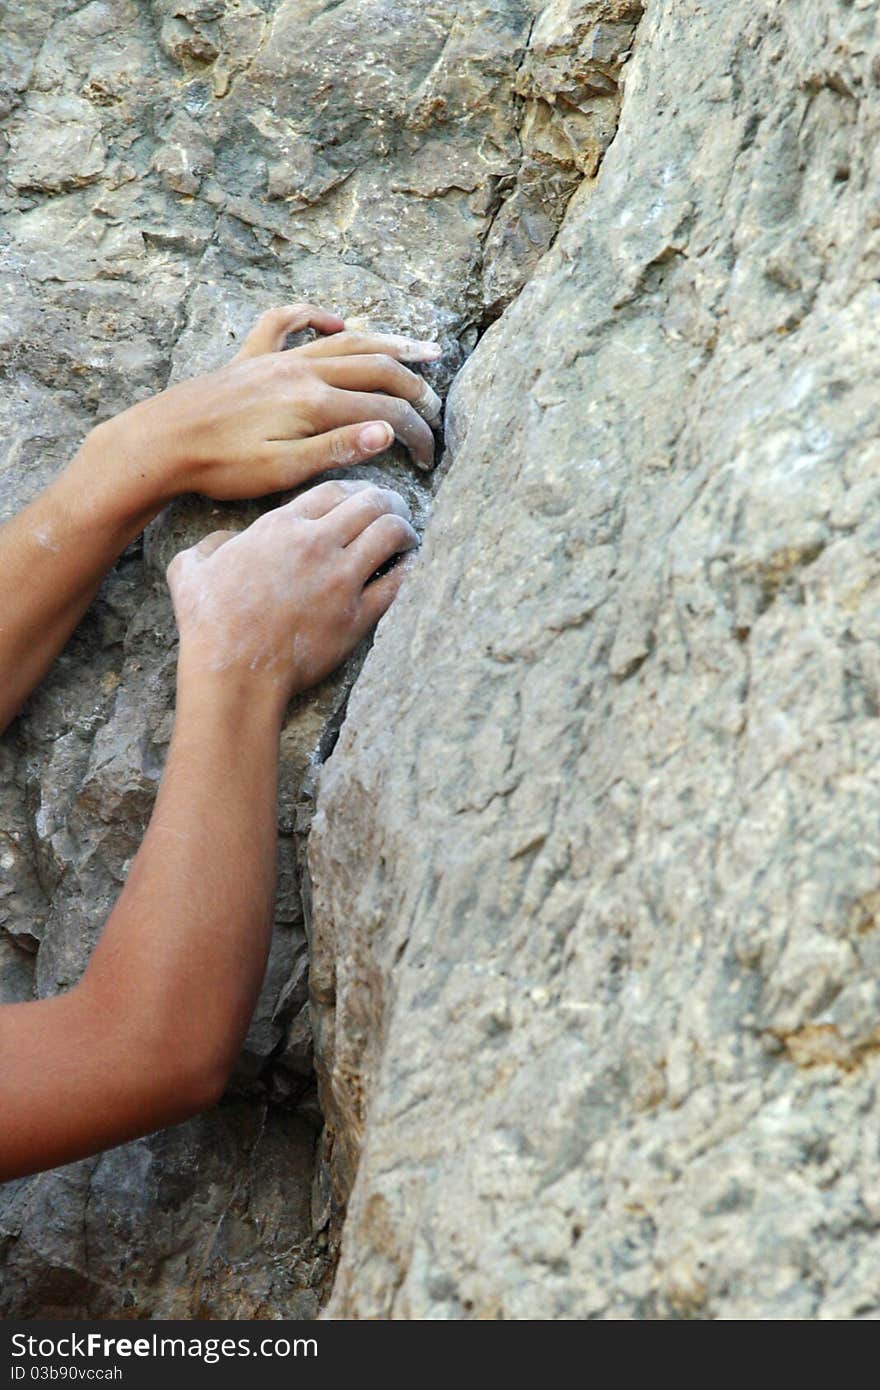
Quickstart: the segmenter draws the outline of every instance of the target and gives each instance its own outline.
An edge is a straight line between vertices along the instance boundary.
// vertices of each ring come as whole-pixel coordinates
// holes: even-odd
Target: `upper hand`
[[[345,332],[343,319],[308,305],[296,305],[263,314],[233,361],[216,372],[181,383],[132,408],[110,423],[129,426],[132,443],[150,467],[159,468],[168,494],[195,492],[220,500],[258,496],[296,486],[323,470],[357,463],[387,449],[395,436],[408,448],[418,466],[431,467],[435,447],[431,427],[439,419],[441,403],[427,381],[402,363],[437,360],[439,345],[388,335]],[[297,348],[280,352],[287,334],[311,325],[325,335]]]

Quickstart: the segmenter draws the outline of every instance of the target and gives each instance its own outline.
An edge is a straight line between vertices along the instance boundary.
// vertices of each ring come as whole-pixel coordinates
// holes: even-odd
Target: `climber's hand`
[[[219,499],[252,497],[297,486],[322,471],[361,462],[387,449],[395,436],[408,448],[419,467],[430,468],[435,451],[431,426],[440,416],[440,401],[423,377],[401,363],[431,361],[440,354],[438,345],[392,336],[345,333],[342,319],[306,304],[264,313],[232,362],[215,372],[173,386],[98,427],[106,457],[121,458],[125,476],[143,491],[145,506],[160,492],[162,502],[187,491]],[[280,351],[288,333],[310,326],[326,335],[300,347]]]
[[[419,545],[405,501],[395,492],[358,481],[326,482],[299,495],[294,501],[267,513],[241,533],[215,532],[173,558],[167,573],[181,638],[179,678],[202,692],[225,682],[266,695],[278,714],[292,694],[313,685],[335,668],[388,608],[400,587],[407,563],[403,560],[378,579],[371,577],[393,557]]]

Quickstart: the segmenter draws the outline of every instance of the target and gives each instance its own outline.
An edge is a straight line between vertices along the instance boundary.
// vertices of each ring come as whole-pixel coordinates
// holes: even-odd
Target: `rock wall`
[[[322,783],[310,847],[315,1018],[329,1179],[348,1212],[330,1316],[377,1318],[877,1318],[880,1307],[880,1061],[880,721],[880,395],[878,391],[880,38],[877,0],[648,0],[627,70],[620,127],[594,188],[576,192],[555,244],[515,303],[485,335],[454,385],[446,416],[450,463],[417,569],[368,657]],[[560,16],[577,5],[545,6],[531,43]]]
[[[445,388],[483,330],[515,296],[553,239],[574,189],[592,186],[617,124],[620,76],[640,7],[631,0],[549,5],[530,0],[70,0],[0,0],[0,520],[25,504],[70,456],[92,424],[170,382],[224,361],[259,310],[304,297],[383,327],[442,338],[447,352],[433,379]],[[232,1092],[220,1109],[174,1131],[0,1190],[0,1316],[313,1316],[330,1274],[331,1205],[323,1167],[312,1184],[317,1129],[298,858],[310,818],[315,769],[335,739],[361,652],[341,675],[293,707],[283,738],[277,927],[267,979]],[[169,555],[211,529],[247,523],[266,503],[234,507],[188,498],[169,510],[122,559],[64,657],[0,746],[0,1000],[54,992],[76,980],[119,890],[150,813],[171,730],[175,633],[162,575]],[[424,521],[434,487],[396,450],[361,475],[393,479]]]
[[[0,1190],[0,1314],[313,1317],[329,1285],[342,1232],[330,1317],[876,1317],[880,1299],[877,1081],[880,590],[875,579],[880,465],[873,361],[878,313],[878,0],[713,0],[525,0],[100,0],[0,6],[0,118],[6,150],[0,199],[0,516],[22,505],[69,455],[94,420],[224,357],[261,307],[303,296],[384,327],[440,336],[448,350],[434,383],[449,393],[443,465],[426,484],[397,450],[363,475],[391,477],[430,523],[419,564],[348,694],[363,658],[293,709],[283,738],[278,925],[267,981],[234,1087],[217,1110],[171,1132]],[[0,746],[0,991],[7,1000],[62,988],[80,972],[148,818],[170,732],[175,647],[161,567],[178,545],[259,511],[186,499],[125,555],[56,671]],[[311,1023],[307,1003],[306,931],[311,938]]]

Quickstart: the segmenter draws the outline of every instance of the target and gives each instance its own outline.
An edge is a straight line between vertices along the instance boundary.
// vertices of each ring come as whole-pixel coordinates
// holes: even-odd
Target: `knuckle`
[[[304,521],[297,534],[297,547],[300,555],[310,560],[314,559],[324,550],[324,536],[320,528],[311,521]]]
[[[399,406],[401,420],[407,429],[421,435],[426,427],[424,422],[412,404],[408,402],[402,401]]]
[[[278,377],[286,380],[298,378],[308,374],[308,369],[302,359],[296,356],[295,352],[280,352],[272,356],[273,370]]]
[[[254,521],[248,529],[248,533],[252,538],[255,534],[268,542],[275,541],[284,534],[290,518],[284,506],[273,508],[263,514]]]
[[[326,584],[329,590],[334,593],[340,593],[347,592],[352,587],[352,574],[349,566],[340,555],[335,563],[329,567],[326,576]]]
[[[346,495],[337,482],[330,480],[317,485],[300,494],[300,498],[312,500],[320,504],[327,502],[331,504],[338,504]]]
[[[331,509],[339,505],[351,495],[344,485],[335,480],[328,480],[304,491],[295,501],[308,501],[322,507],[326,506]]]
[[[256,371],[264,375],[271,383],[279,383],[288,381],[291,373],[289,364],[286,360],[287,354],[281,353],[273,353],[257,359]]]
[[[332,508],[340,505],[350,497],[352,493],[338,482],[334,481],[323,485],[327,490],[325,496],[327,501]]]
[[[178,551],[171,559],[166,568],[166,581],[172,589],[180,583],[183,575],[196,558],[197,547],[193,546]]]
[[[382,403],[384,408],[382,413],[397,430],[405,427],[408,421],[408,413],[410,408],[405,400],[395,394],[386,394],[383,398]]]
[[[357,460],[358,454],[350,438],[343,431],[330,435],[328,453],[329,461],[332,466],[342,466],[351,464]]]
[[[312,405],[324,406],[332,399],[332,388],[315,372],[304,374],[301,384],[301,388]]]
[[[371,518],[376,519],[386,514],[390,508],[385,490],[377,486],[372,486],[360,494],[360,506]]]
[[[329,389],[318,372],[310,366],[307,359],[298,359],[292,354],[281,353],[278,360],[282,363],[282,375],[289,388],[295,390],[300,400],[312,404],[325,401],[329,393]]]
[[[340,499],[346,499],[361,494],[366,490],[373,486],[368,480],[361,478],[348,478],[341,480],[334,480],[332,484],[333,487],[340,489]]]

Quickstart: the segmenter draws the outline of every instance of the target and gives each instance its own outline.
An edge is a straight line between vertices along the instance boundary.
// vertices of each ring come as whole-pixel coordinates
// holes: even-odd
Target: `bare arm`
[[[390,492],[360,484],[325,483],[264,517],[238,536],[218,533],[176,558],[168,572],[181,634],[176,726],[153,818],[122,893],[81,982],[57,999],[0,1007],[0,1180],[62,1163],[180,1120],[219,1098],[241,1044],[263,975],[270,937],[275,868],[275,795],[279,727],[290,694],[314,683],[333,669],[392,602],[402,579],[400,566],[369,584],[369,579],[389,558],[417,543],[401,499]]]
[[[6,726],[39,682],[94,598],[101,581],[125,547],[159,511],[161,501],[151,505],[123,486],[102,486],[101,434],[96,430],[75,460],[45,492],[0,530],[0,733]]]
[[[263,315],[232,364],[211,375],[180,384],[94,429],[71,464],[44,494],[0,530],[0,732],[44,675],[89,605],[105,575],[124,548],[173,496],[192,491],[223,499],[257,496],[298,485],[326,468],[357,463],[384,450],[397,434],[421,465],[430,466],[434,441],[426,419],[436,418],[438,400],[422,377],[406,368],[399,359],[422,362],[437,357],[437,346],[386,335],[369,336],[343,332],[343,320],[311,306],[293,306]],[[277,352],[287,333],[308,323],[328,335],[290,352]]]
[[[81,983],[59,997],[0,1008],[0,1180],[69,1161],[185,1118],[218,1098],[245,1031],[262,976],[271,929],[275,833],[276,718],[272,709],[219,691],[194,703],[182,695],[168,764],[153,819],[124,890]]]

